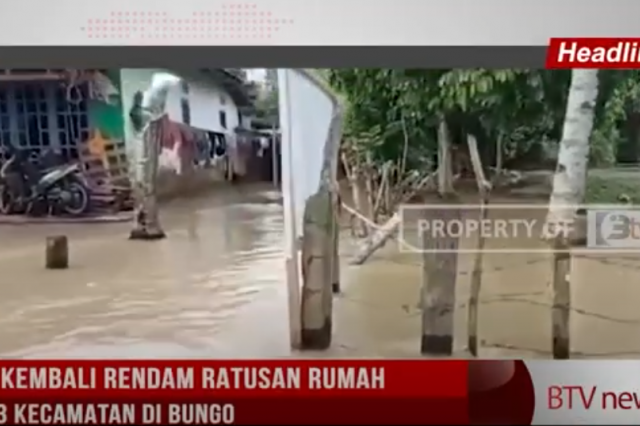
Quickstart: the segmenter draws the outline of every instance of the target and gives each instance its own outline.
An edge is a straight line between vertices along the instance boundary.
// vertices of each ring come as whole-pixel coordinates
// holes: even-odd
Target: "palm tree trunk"
[[[549,203],[549,209],[546,228],[550,231],[546,236],[552,243],[554,251],[553,262],[553,285],[552,332],[553,358],[558,359],[568,359],[570,355],[570,308],[571,302],[570,279],[571,266],[570,243],[566,225],[574,223],[574,217],[579,205],[583,202],[585,193],[590,139],[594,118],[594,111],[598,90],[598,70],[575,69],[573,71],[557,165],[553,181],[553,188]]]

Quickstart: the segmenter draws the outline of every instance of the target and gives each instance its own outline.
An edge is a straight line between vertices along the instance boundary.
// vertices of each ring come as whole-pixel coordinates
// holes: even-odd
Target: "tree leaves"
[[[403,119],[410,142],[410,151],[423,156],[434,155],[436,148],[436,128],[440,117],[446,118],[450,125],[455,143],[462,143],[467,133],[474,133],[482,150],[502,137],[506,147],[515,154],[526,152],[535,144],[545,144],[559,140],[570,80],[570,72],[565,70],[489,69],[366,69],[326,69],[329,83],[346,97],[348,107],[345,134],[349,136],[350,143],[362,145],[358,152],[373,150],[373,157],[382,163],[397,158],[404,143]],[[596,110],[593,158],[599,162],[611,162],[616,145],[620,143],[620,124],[630,112],[640,108],[640,71],[601,71],[602,89]],[[425,162],[410,154],[410,167],[422,167]]]

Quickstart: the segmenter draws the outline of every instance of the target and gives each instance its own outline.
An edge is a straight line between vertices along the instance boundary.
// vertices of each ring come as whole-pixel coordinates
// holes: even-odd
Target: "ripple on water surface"
[[[238,203],[227,205],[201,203],[189,211],[183,207],[169,208],[164,221],[169,238],[153,244],[129,242],[122,235],[127,227],[117,226],[110,232],[86,226],[83,240],[72,246],[74,265],[68,271],[45,272],[33,259],[41,256],[41,246],[34,246],[6,261],[0,255],[0,265],[9,267],[13,283],[5,283],[0,288],[0,353],[10,356],[44,357],[49,356],[76,357],[186,357],[213,356],[217,353],[229,353],[236,344],[228,331],[238,323],[253,321],[260,325],[264,319],[253,317],[251,305],[268,305],[270,310],[285,311],[282,252],[282,208],[276,204],[250,204]]]

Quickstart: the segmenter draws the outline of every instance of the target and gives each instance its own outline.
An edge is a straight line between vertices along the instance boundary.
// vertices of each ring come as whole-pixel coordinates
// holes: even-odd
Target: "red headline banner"
[[[466,397],[466,361],[436,362],[414,361],[357,361],[99,361],[3,361],[0,367],[0,398],[62,397],[73,398],[155,398],[258,397],[318,397],[322,396],[349,397]]]
[[[640,67],[640,38],[551,38],[547,52],[546,68],[553,69],[587,68],[610,69],[631,69]]]
[[[0,362],[0,424],[39,425],[60,425],[65,424],[96,425],[193,424],[205,425],[228,424],[295,424],[299,425],[330,424],[354,425],[361,424],[530,424],[535,408],[535,395],[533,382],[525,363],[521,361],[443,361],[429,360],[385,361],[376,360],[204,361],[16,361],[9,360]]]
[[[429,424],[466,424],[469,420],[467,381],[467,363],[463,361],[264,361],[3,361],[0,365],[0,424],[97,424],[112,425],[135,424]]]
[[[179,400],[150,399],[140,402],[141,398],[137,400],[96,400],[91,402],[68,400],[15,400],[0,403],[0,424],[25,425],[142,425],[146,424],[217,425],[375,425],[469,424],[465,398],[341,398],[329,397],[325,398],[212,398],[204,400]]]

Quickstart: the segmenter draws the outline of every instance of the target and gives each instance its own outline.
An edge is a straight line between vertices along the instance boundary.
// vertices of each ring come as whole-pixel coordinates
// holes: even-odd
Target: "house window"
[[[243,127],[243,124],[242,115],[239,110],[237,113],[237,117],[238,125],[239,127]]]
[[[221,111],[220,110],[219,115],[220,124],[223,129],[227,129],[226,111]]]
[[[4,82],[0,88],[0,147],[10,144],[16,147],[29,150],[34,154],[40,154],[46,150],[51,149],[56,151],[67,161],[79,158],[79,144],[91,139],[87,105],[87,85],[78,86],[81,94],[78,99],[78,103],[69,102],[67,89],[53,82]],[[0,152],[0,161],[5,153]]]
[[[191,124],[190,106],[189,103],[188,99],[181,99],[181,104],[182,122],[187,125]]]
[[[220,94],[220,104],[222,105],[226,105],[226,98],[225,94]]]

